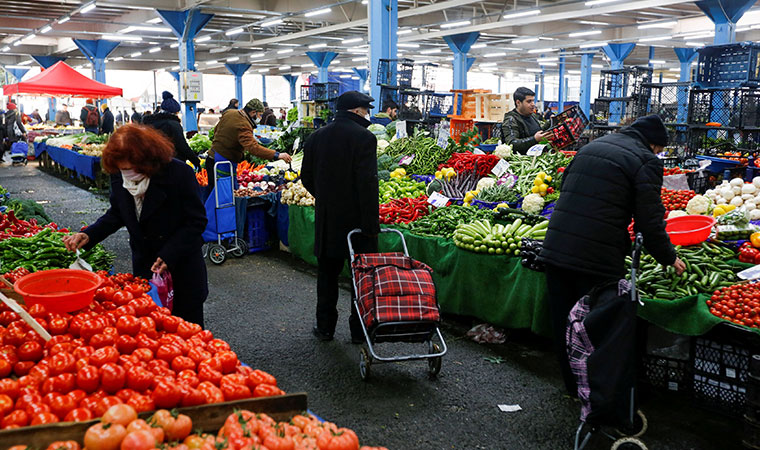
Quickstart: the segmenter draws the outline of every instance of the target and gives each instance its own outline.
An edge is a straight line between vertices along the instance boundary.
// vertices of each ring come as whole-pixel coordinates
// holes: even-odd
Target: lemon
[[[547,183],[552,181],[552,177],[550,176],[546,176],[544,180],[547,182]]]
[[[540,172],[537,174],[537,178],[543,179],[546,178],[547,174],[544,172]]]
[[[541,186],[539,185],[543,184],[543,180],[539,178],[536,178],[534,181],[534,186]]]
[[[539,187],[537,186],[533,186],[531,190],[532,193],[539,193],[540,191]]]

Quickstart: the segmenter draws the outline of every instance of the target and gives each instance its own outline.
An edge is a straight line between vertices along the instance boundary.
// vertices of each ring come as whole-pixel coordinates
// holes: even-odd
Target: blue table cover
[[[84,155],[72,150],[46,145],[44,147],[51,159],[66,168],[71,170],[80,175],[93,180],[96,178],[97,169],[100,165],[100,157]],[[38,150],[35,147],[35,152]]]

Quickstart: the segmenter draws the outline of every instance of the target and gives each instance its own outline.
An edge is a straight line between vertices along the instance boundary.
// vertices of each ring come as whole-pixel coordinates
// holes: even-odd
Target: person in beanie
[[[357,253],[376,252],[379,229],[379,214],[376,136],[366,128],[370,125],[369,114],[374,98],[356,91],[350,91],[343,94],[337,99],[335,120],[315,131],[305,142],[303,164],[301,174],[304,187],[315,197],[315,239],[314,252],[318,260],[316,323],[312,332],[319,340],[328,341],[333,339],[338,318],[337,305],[339,295],[338,278],[349,256],[346,237],[349,231],[358,228],[364,233],[351,239]],[[349,320],[352,342],[358,344],[364,341],[361,326],[355,310],[352,306]]]
[[[80,113],[80,120],[86,132],[90,132],[96,134],[98,133],[100,124],[100,114],[92,99],[87,99],[87,103],[82,109]]]
[[[151,127],[160,131],[172,142],[175,152],[174,157],[180,160],[192,163],[194,167],[199,168],[200,164],[200,159],[192,150],[186,140],[180,118],[177,116],[180,111],[180,106],[171,93],[167,91],[162,91],[162,101],[159,112],[155,114],[147,115],[143,117],[143,124]]]
[[[622,278],[625,274],[624,260],[631,250],[631,239],[628,228],[633,219],[634,231],[643,233],[645,249],[663,266],[673,266],[679,275],[685,270],[684,263],[678,258],[665,229],[665,209],[660,198],[663,178],[663,162],[656,156],[668,143],[668,132],[659,116],[651,115],[637,120],[629,127],[595,140],[581,148],[562,175],[561,194],[552,214],[539,260],[545,264],[554,341],[564,381],[569,392],[577,396],[577,387],[568,362],[565,341],[565,333],[569,312],[577,301],[597,285]]]
[[[109,134],[113,133],[114,129],[114,117],[106,102],[101,105],[102,114],[101,117],[100,134]]]

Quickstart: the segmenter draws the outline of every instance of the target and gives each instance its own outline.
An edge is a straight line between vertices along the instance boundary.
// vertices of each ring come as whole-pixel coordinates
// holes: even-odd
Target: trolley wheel
[[[616,440],[612,445],[611,450],[648,450],[648,448],[643,442],[636,438],[630,437],[627,437]]]
[[[441,367],[442,361],[442,357],[438,357],[428,358],[428,373],[431,378],[435,378],[439,374]],[[441,351],[439,345],[430,341],[429,344],[429,353],[432,354],[438,353]]]
[[[202,254],[204,259],[207,258],[209,252],[209,248],[210,244],[208,243],[204,243],[202,246]]]
[[[648,428],[648,421],[645,415],[641,410],[637,410],[634,416],[633,427],[632,429],[626,430],[616,429],[616,431],[620,436],[629,437],[640,437],[644,435]]]
[[[241,238],[236,238],[234,241],[234,246],[231,251],[232,255],[238,258],[243,257],[248,251],[248,246],[245,240]]]
[[[208,249],[209,258],[213,263],[218,265],[223,263],[226,258],[226,250],[223,245],[215,244],[211,244]]]
[[[359,362],[360,373],[362,380],[367,381],[370,376],[371,358],[368,351],[365,347],[362,347],[360,351],[360,364]]]

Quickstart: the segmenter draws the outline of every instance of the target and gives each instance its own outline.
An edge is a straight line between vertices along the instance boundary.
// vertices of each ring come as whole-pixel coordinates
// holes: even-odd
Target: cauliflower
[[[687,202],[686,211],[689,215],[702,215],[709,214],[713,206],[712,200],[702,195],[697,195]]]
[[[539,214],[543,210],[544,206],[544,201],[543,197],[539,194],[532,193],[534,194],[530,194],[523,199],[522,208],[526,212],[534,214]]]
[[[391,144],[386,140],[382,139],[381,139],[377,141],[377,148],[383,150]]]
[[[684,216],[688,215],[686,211],[680,210],[673,210],[672,212],[671,210],[667,217],[669,219],[671,218]]]
[[[760,209],[754,209],[756,210],[749,211],[750,221],[760,220]]]
[[[493,154],[503,159],[505,159],[512,154],[512,146],[510,145],[504,144],[500,144],[494,149]]]
[[[476,186],[476,190],[481,190],[487,187],[490,187],[496,184],[497,179],[490,177],[484,177],[486,178],[481,178],[478,182]]]

